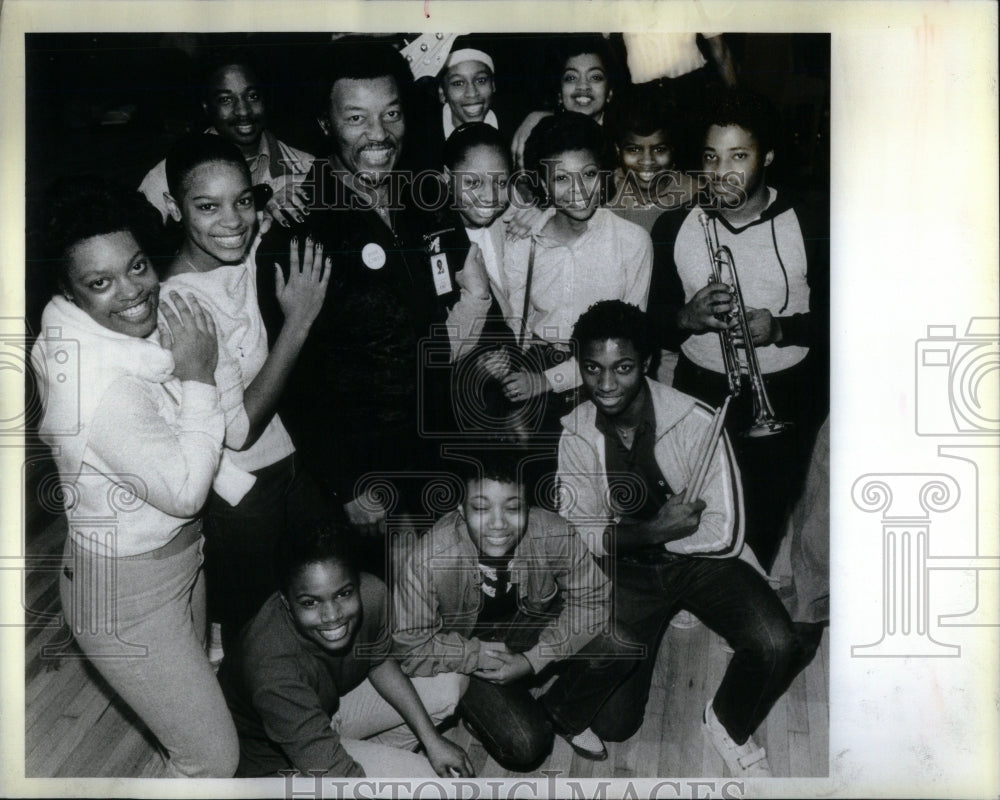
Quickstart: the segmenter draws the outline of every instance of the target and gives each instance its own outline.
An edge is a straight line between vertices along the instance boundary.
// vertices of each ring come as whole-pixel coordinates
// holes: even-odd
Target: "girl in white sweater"
[[[220,471],[205,509],[205,564],[210,620],[221,623],[222,649],[229,650],[243,627],[278,585],[273,573],[274,551],[292,521],[306,523],[325,514],[318,489],[303,473],[294,456],[295,448],[274,408],[325,297],[330,274],[330,259],[323,256],[322,246],[305,241],[301,260],[299,244],[293,240],[288,281],[276,272],[277,296],[285,316],[283,327],[270,348],[258,305],[254,253],[265,214],[255,211],[254,192],[246,162],[235,145],[217,136],[197,134],[178,141],[165,160],[169,192],[165,199],[170,216],[182,226],[184,237],[179,251],[168,268],[164,288],[193,293],[216,322],[220,347],[237,365],[244,415],[232,421],[227,431]]]
[[[168,776],[231,777],[238,762],[238,740],[221,692],[204,651],[204,583],[201,579],[202,541],[200,525],[194,518],[205,501],[218,466],[226,424],[221,397],[233,397],[228,384],[234,373],[218,362],[215,327],[197,300],[171,294],[172,309],[160,304],[159,282],[140,244],[143,212],[140,195],[127,196],[93,178],[64,184],[50,211],[48,236],[59,290],[43,312],[42,331],[31,354],[46,406],[39,433],[52,448],[60,476],[69,529],[60,587],[63,611],[80,647],[111,686],[151,729],[166,752]]]

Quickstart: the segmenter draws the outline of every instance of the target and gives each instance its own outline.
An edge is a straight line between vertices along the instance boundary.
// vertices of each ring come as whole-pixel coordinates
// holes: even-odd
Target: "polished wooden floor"
[[[34,568],[27,574],[24,603],[29,612],[26,640],[25,689],[26,697],[25,752],[27,777],[158,777],[163,765],[152,737],[127,706],[114,695],[68,638],[68,629],[60,622],[57,583],[58,561],[65,535],[65,525],[56,521],[29,544]],[[722,761],[701,734],[701,713],[721,680],[730,656],[721,639],[702,625],[689,629],[669,628],[661,647],[642,729],[626,743],[608,743],[610,758],[604,762],[590,762],[575,755],[567,743],[557,737],[551,754],[534,775],[554,770],[569,778],[728,777]],[[823,777],[828,774],[829,636],[826,632],[816,658],[782,697],[755,736],[765,747],[775,777]],[[479,777],[523,776],[500,768],[460,725],[445,734],[468,749]]]

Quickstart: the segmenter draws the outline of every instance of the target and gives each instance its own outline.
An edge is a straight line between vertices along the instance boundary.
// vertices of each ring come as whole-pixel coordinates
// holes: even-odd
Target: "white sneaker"
[[[732,776],[740,778],[771,777],[772,773],[763,747],[758,746],[751,736],[743,745],[737,745],[717,718],[710,702],[705,709],[703,731],[726,764]]]

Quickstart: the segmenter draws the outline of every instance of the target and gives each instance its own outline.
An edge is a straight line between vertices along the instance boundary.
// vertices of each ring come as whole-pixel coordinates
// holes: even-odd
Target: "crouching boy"
[[[598,761],[608,757],[602,741],[589,730],[590,720],[638,662],[639,652],[610,630],[610,585],[574,529],[558,515],[528,505],[517,459],[508,453],[496,452],[485,455],[482,465],[470,465],[465,480],[466,496],[458,509],[444,516],[421,541],[400,575],[394,598],[394,648],[405,674],[424,677],[454,671],[472,676],[458,711],[490,756],[507,769],[528,772],[549,754],[554,732],[564,737],[579,755]],[[551,667],[560,677],[537,701],[529,690],[541,682],[536,676]]]

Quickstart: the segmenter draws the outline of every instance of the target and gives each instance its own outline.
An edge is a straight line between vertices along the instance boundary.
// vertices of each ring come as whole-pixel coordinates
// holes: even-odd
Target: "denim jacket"
[[[394,653],[400,658],[403,671],[410,676],[429,676],[444,672],[472,673],[478,666],[480,639],[470,637],[482,604],[477,553],[460,512],[447,513],[421,541],[398,578],[394,595]],[[511,582],[517,586],[519,608],[530,613],[544,613],[559,594],[564,601],[558,615],[543,629],[536,645],[524,653],[536,673],[550,662],[570,657],[609,624],[611,586],[574,529],[557,514],[533,507],[528,514],[527,531],[513,552]]]

